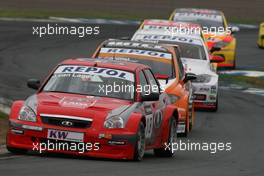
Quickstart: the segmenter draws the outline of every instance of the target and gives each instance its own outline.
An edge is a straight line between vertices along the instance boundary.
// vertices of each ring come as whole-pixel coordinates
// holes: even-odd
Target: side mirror
[[[236,33],[240,31],[240,28],[236,26],[232,26],[230,27],[231,33],[232,34]]]
[[[30,88],[37,90],[39,89],[40,85],[40,81],[37,79],[29,79],[27,82],[27,86]]]
[[[216,51],[220,51],[222,49],[220,47],[212,46],[211,50],[210,48],[210,53],[212,53]]]
[[[187,73],[186,72],[185,77],[183,81],[184,83],[188,83],[186,82],[197,79],[197,76],[195,74],[191,73]]]
[[[158,74],[156,74],[154,75],[157,80],[165,80],[167,85],[169,77],[168,75]]]
[[[221,56],[217,55],[212,55],[214,56],[211,56],[210,62],[213,63],[220,63],[225,61],[225,58]]]
[[[159,99],[160,94],[157,92],[153,92],[147,95],[142,95],[141,98],[142,101],[158,101]]]

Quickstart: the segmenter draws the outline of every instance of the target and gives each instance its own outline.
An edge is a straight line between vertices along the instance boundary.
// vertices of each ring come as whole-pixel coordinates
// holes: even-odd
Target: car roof
[[[69,59],[65,60],[58,65],[73,65],[88,66],[101,67],[115,69],[127,71],[131,72],[135,72],[138,68],[139,69],[151,68],[147,66],[142,64],[129,62],[123,61],[119,61],[108,59],[103,59],[85,58],[72,58],[74,59]]]
[[[186,43],[203,46],[205,45],[201,36],[197,35],[187,35],[178,33],[176,34],[171,35],[172,37],[178,37],[174,39],[176,40],[180,43]],[[138,41],[136,39],[136,35],[148,35],[167,36],[171,36],[169,35],[171,34],[164,34],[164,30],[154,29],[140,29],[139,28],[132,38],[132,40]],[[160,43],[167,43],[166,39],[162,40],[159,40]],[[173,41],[169,41],[169,38],[168,40],[168,44],[173,44]],[[186,42],[185,42],[181,40],[186,39]],[[154,41],[156,40],[154,39],[153,39]],[[193,42],[190,42],[191,41]]]
[[[153,30],[147,29],[140,29],[138,30],[137,30],[133,37],[139,34],[144,35],[171,35],[169,34],[164,33],[164,30],[160,29],[162,30],[157,29]],[[176,36],[183,37],[191,39],[193,39],[201,41],[202,44],[203,42],[202,43],[203,39],[200,37],[202,36],[196,35],[189,35],[179,34],[181,33],[174,35]]]
[[[179,27],[181,26],[183,28],[187,28],[196,27],[201,28],[201,25],[197,24],[198,23],[186,22],[173,21],[169,20],[153,19],[145,19],[142,24],[145,25],[159,26],[174,27]]]
[[[107,40],[103,42],[101,47],[111,47],[122,48],[137,49],[157,51],[163,52],[167,52],[171,53],[171,49],[174,49],[171,47],[166,45],[160,44],[158,44],[154,42],[135,41],[129,40],[111,39],[110,39]]]
[[[211,9],[195,8],[176,8],[174,12],[181,12],[192,13],[190,12],[195,13],[210,14],[218,15],[222,15],[222,11],[218,10]]]

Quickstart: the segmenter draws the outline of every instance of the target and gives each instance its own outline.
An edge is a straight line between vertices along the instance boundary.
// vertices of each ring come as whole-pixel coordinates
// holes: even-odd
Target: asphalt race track
[[[232,142],[232,150],[228,152],[224,151],[219,151],[215,154],[203,151],[177,151],[175,158],[157,158],[153,156],[151,152],[146,153],[143,162],[116,161],[56,155],[37,155],[33,154],[24,156],[6,155],[0,157],[0,175],[25,175],[29,176],[38,175],[94,175],[111,175],[118,176],[142,175],[147,176],[184,175],[211,176],[215,175],[230,176],[234,176],[238,175],[245,176],[259,176],[263,175],[264,171],[263,165],[264,161],[264,130],[263,126],[264,122],[264,97],[228,90],[220,90],[219,109],[218,113],[202,112],[196,112],[196,123],[193,131],[187,139],[192,142],[196,141],[203,142]],[[96,45],[105,39],[129,36],[136,30],[137,26],[120,26],[106,25],[100,26],[101,33],[97,36],[93,36],[84,39],[80,39],[76,36],[52,36],[40,38],[32,35],[32,25],[42,25],[42,23],[20,22],[0,22],[0,96],[14,100],[18,99],[22,99],[34,92],[25,87],[27,78],[43,78],[54,65],[65,58],[78,57],[88,57],[96,47]],[[238,57],[237,64],[239,68],[264,68],[264,50],[259,50],[256,46],[257,30],[244,30],[237,34],[238,40]]]

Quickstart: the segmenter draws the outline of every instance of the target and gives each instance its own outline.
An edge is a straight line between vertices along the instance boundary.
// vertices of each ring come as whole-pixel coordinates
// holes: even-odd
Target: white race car
[[[177,33],[170,34],[163,29],[157,29],[153,30],[145,29],[140,29],[133,35],[132,40],[137,41],[144,41],[164,43],[180,46],[181,52],[181,56],[184,66],[186,72],[193,73],[197,75],[197,79],[192,81],[193,89],[193,97],[195,108],[200,109],[204,109],[208,110],[217,111],[218,105],[218,76],[211,62],[221,62],[223,58],[214,55],[210,62],[210,56],[207,49],[206,45],[201,37],[196,35],[189,35],[175,34]]]

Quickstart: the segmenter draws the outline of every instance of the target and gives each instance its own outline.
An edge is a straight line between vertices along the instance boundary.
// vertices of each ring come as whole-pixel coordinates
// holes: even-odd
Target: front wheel
[[[141,161],[143,158],[145,150],[145,127],[142,121],[139,126],[139,128],[137,134],[137,139],[134,151],[134,160],[137,161]]]
[[[170,122],[170,128],[167,144],[171,146],[176,142],[177,138],[177,126],[175,118],[172,118]],[[170,148],[171,149],[164,147],[162,148],[154,149],[154,154],[159,157],[172,157],[174,155],[174,151]]]

